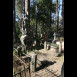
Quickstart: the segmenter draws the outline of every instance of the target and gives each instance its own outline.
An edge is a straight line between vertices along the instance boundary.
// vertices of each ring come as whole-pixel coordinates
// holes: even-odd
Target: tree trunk
[[[52,24],[51,26],[52,20],[52,13],[50,8],[50,28],[51,30],[49,31],[52,32]],[[52,4],[52,0],[50,0],[51,5]],[[52,33],[50,33],[50,34],[51,34]]]
[[[36,20],[35,29],[35,33],[36,43],[37,45],[37,0],[36,0],[35,5],[35,14]]]
[[[23,19],[22,14],[22,4],[20,4],[20,8],[19,12],[20,10],[20,15],[19,26],[21,33],[22,31],[22,26],[23,28],[22,23]]]
[[[59,6],[58,9],[59,7],[58,12],[58,26],[59,24],[59,17],[60,5],[60,0],[57,2],[59,2]]]
[[[34,4],[34,0],[33,1],[33,6]]]
[[[64,0],[62,0],[62,16],[61,21],[64,22]]]
[[[13,34],[14,38],[13,40],[16,44],[17,41],[17,37],[15,24],[15,14],[16,16],[15,9],[15,0],[13,0],[13,28],[14,36]],[[15,38],[15,42],[14,40]]]
[[[26,18],[25,23],[26,21],[25,28],[27,29],[27,33],[29,36],[30,30],[29,32],[30,24],[30,0],[25,0],[25,12],[27,20]]]
[[[51,17],[52,14],[51,9],[50,7],[50,25],[51,27],[51,23],[52,19],[51,21],[52,17],[51,19],[52,15]],[[50,0],[51,5],[52,4],[52,0]]]
[[[58,35],[58,28],[59,22],[58,24],[59,19],[57,18],[59,18],[58,11],[58,0],[56,0],[56,32]]]
[[[50,11],[50,28],[51,26],[51,9]]]

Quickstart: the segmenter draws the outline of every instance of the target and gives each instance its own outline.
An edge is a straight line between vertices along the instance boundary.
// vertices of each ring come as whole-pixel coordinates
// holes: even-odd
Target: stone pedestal
[[[37,59],[37,55],[36,54],[32,54],[31,57],[31,72],[35,72],[36,70]]]
[[[47,47],[47,44],[45,40],[44,44],[44,48],[46,51]]]

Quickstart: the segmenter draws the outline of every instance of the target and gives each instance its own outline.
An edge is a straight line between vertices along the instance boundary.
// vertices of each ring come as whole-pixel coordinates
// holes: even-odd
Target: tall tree
[[[23,16],[22,15],[23,11],[23,7],[24,5],[23,4],[24,0],[16,0],[16,14],[18,15],[19,19],[19,27],[21,32],[22,30],[22,26]]]
[[[39,0],[37,4],[37,25],[38,25],[37,27],[37,31],[38,33],[38,27],[42,28],[40,29],[42,30],[39,29],[41,32],[39,33],[43,32],[41,33],[46,32],[48,26],[50,29],[51,25],[50,27],[51,23],[51,15],[54,11],[55,13],[55,4],[52,4],[51,0]],[[31,8],[31,22],[34,18],[34,21],[36,18],[35,14],[34,13],[35,11],[34,6],[36,5],[32,5]],[[34,26],[36,23],[35,24],[36,21],[35,21],[33,22],[35,23]],[[41,25],[39,25],[39,24],[40,24]]]
[[[60,0],[58,2],[58,26],[59,24],[59,19],[60,7]]]
[[[29,30],[30,27],[30,0],[25,0],[25,15],[26,19],[25,22],[26,22],[25,27],[27,30],[28,35],[29,33],[30,28]]]
[[[36,19],[35,30],[35,37],[37,37],[37,0],[35,2],[35,15]]]
[[[58,8],[58,0],[56,0],[56,32],[58,35],[58,31],[59,19]]]
[[[13,35],[14,39],[13,40],[15,44],[17,41],[17,36],[15,23],[16,12],[15,11],[15,0],[13,0]]]
[[[64,0],[62,0],[62,20],[61,18],[62,21],[62,25],[64,25]]]

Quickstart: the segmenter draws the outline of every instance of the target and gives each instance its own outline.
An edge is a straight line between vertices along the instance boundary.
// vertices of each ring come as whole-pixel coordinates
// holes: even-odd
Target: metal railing
[[[19,72],[16,73],[14,72],[13,77],[30,77],[30,62],[29,59],[25,62],[21,60],[19,57],[17,57],[14,53],[13,56],[14,58],[17,59],[19,62],[17,63],[13,61],[13,62],[16,65],[20,64],[21,67],[21,64],[23,64],[24,69]],[[22,63],[20,64],[20,63]],[[17,68],[16,69],[17,69]]]

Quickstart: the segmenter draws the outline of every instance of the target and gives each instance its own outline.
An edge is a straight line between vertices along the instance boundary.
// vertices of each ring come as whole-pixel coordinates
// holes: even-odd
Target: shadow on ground
[[[58,57],[60,57],[64,55],[64,51],[62,51],[59,55],[58,53]]]
[[[49,72],[47,73],[52,73],[50,74],[54,75],[54,77],[60,77],[60,75],[58,76],[53,72],[45,68],[56,63],[56,61],[53,62],[45,60],[43,61],[41,61],[41,65],[42,64],[40,67],[36,68],[36,72],[41,70],[44,69],[45,69]]]
[[[45,60],[43,61],[41,61],[41,63],[40,67],[36,68],[36,72],[37,71],[44,69],[44,68],[54,64],[55,63],[57,62],[55,61],[53,62]]]

